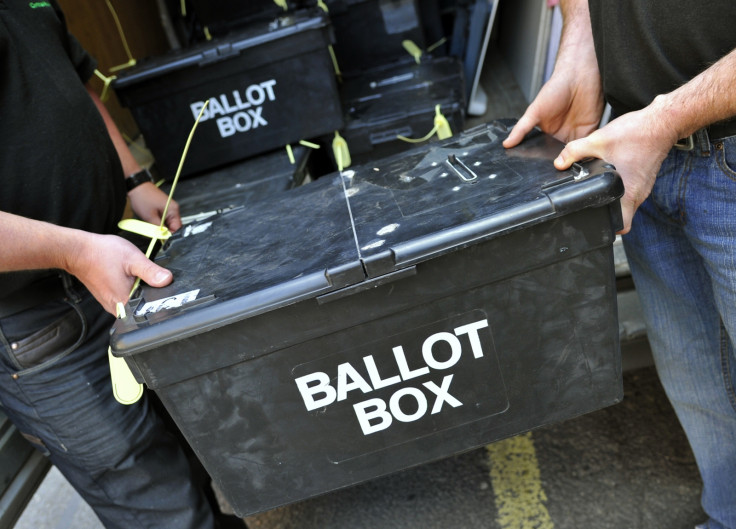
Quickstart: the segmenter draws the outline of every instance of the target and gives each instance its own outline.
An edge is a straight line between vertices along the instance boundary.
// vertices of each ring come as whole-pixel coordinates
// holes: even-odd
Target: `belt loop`
[[[699,148],[701,156],[706,157],[710,155],[710,141],[708,133],[706,128],[704,128],[699,130],[694,134],[694,138],[696,143],[696,147]]]

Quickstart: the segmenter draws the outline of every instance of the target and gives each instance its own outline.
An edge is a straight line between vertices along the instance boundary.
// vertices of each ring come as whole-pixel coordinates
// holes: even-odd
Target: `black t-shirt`
[[[101,117],[83,85],[94,73],[95,63],[68,32],[63,16],[55,1],[0,0],[0,210],[69,227],[100,233],[113,233],[125,207],[125,190],[121,164]],[[0,298],[40,274],[0,273]]]
[[[670,92],[691,79],[736,47],[736,0],[711,0],[707,2],[694,2],[690,0],[589,0],[595,46],[607,100],[617,115],[647,106],[657,95]]]

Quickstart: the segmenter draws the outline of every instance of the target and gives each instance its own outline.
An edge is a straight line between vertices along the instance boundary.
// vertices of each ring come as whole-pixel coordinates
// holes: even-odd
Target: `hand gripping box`
[[[551,163],[563,145],[540,133],[531,134],[521,146],[507,151],[500,144],[509,131],[501,122],[477,128],[450,140],[320,179],[268,201],[202,220],[196,233],[174,235],[156,261],[174,271],[174,283],[162,289],[147,288],[127,306],[127,317],[117,320],[111,336],[113,354],[125,358],[137,378],[156,392],[238,516],[266,510],[477,447],[549,423],[561,421],[620,401],[622,390],[612,244],[620,223],[621,180],[612,168],[598,160],[558,173]]]
[[[334,69],[328,47],[333,42],[329,20],[321,10],[296,12],[271,21],[256,21],[237,33],[143,61],[133,68],[120,73],[113,86],[122,104],[130,109],[163,176],[173,178],[190,131],[206,101],[210,101],[198,126],[181,174],[196,173],[282,147],[288,144],[327,134],[341,127],[343,123]]]

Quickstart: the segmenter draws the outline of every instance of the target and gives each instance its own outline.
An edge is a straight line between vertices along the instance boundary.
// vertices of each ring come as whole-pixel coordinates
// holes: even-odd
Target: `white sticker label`
[[[199,289],[192,291],[146,303],[136,311],[135,316],[143,316],[154,313],[161,311],[159,310],[177,308],[196,299],[200,291]]]

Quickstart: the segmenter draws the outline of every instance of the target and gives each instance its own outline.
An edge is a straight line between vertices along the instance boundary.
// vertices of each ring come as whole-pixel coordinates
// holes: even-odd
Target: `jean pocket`
[[[75,306],[63,316],[49,325],[30,335],[11,344],[11,354],[17,367],[23,371],[17,374],[22,374],[28,370],[36,370],[59,359],[68,354],[81,344],[86,333],[86,327],[84,317]]]
[[[716,142],[715,144],[717,161],[720,168],[726,175],[732,179],[736,180],[736,136],[732,136]]]

